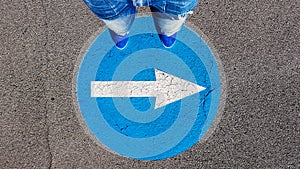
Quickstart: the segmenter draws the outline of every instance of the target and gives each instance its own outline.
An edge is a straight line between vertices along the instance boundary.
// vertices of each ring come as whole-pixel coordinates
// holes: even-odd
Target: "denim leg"
[[[119,35],[125,35],[128,33],[131,26],[134,20],[136,12],[136,8],[133,4],[133,3],[127,0],[84,0],[84,1],[89,8],[106,24],[109,29],[113,31]]]
[[[128,0],[83,0],[85,3],[95,15],[102,19],[109,20],[114,20],[123,16],[127,16],[131,14],[136,13],[135,7],[134,7],[132,2]]]
[[[115,33],[119,35],[124,36],[129,33],[130,27],[131,27],[133,22],[135,18],[135,14],[131,14],[131,15],[121,17],[114,20],[106,20],[102,19],[102,20],[110,30],[114,31]]]
[[[153,7],[151,5],[150,9],[151,8],[153,18],[156,29],[159,35],[160,34],[170,36],[179,31],[184,23],[185,19],[186,20],[190,13],[188,13],[181,15],[178,16],[160,12]]]

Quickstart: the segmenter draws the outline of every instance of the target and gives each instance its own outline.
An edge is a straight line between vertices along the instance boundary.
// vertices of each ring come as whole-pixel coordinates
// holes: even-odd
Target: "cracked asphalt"
[[[197,144],[191,149],[179,155],[169,159],[158,161],[141,161],[129,159],[113,154],[99,147],[84,131],[77,119],[72,97],[72,81],[74,68],[81,49],[88,40],[104,24],[92,14],[81,0],[70,1],[42,0],[0,1],[0,42],[1,89],[0,120],[0,169],[17,168],[134,168],[300,168],[300,100],[300,43],[300,2],[295,0],[282,1],[278,0],[260,1],[254,0],[226,1],[218,0],[202,0],[195,10],[193,15],[188,19],[206,35],[217,51],[222,62],[227,79],[227,98],[224,111],[220,122],[213,134],[204,142]]]

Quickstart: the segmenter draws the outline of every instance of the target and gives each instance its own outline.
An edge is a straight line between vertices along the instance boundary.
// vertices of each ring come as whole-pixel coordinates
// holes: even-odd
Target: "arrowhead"
[[[173,102],[177,101],[194,94],[199,92],[205,90],[205,88],[194,83],[185,80],[166,73],[159,70],[155,69],[157,96],[156,95],[155,109],[157,109]]]

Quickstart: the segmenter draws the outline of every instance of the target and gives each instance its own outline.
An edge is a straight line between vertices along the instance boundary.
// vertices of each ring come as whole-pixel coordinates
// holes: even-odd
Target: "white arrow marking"
[[[159,108],[171,103],[189,96],[199,92],[205,90],[205,88],[196,84],[174,76],[166,73],[156,69],[155,70],[156,81],[91,81],[91,97],[156,97],[155,105],[155,109]]]

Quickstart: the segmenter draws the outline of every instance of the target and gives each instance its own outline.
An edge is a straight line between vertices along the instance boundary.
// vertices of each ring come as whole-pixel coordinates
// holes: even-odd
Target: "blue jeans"
[[[182,25],[188,16],[198,3],[198,0],[84,0],[88,7],[101,19],[102,19],[109,29],[120,35],[124,35],[128,34],[130,28],[134,20],[136,12],[136,6],[150,6],[156,29],[159,34],[163,34],[169,36],[179,31]]]

